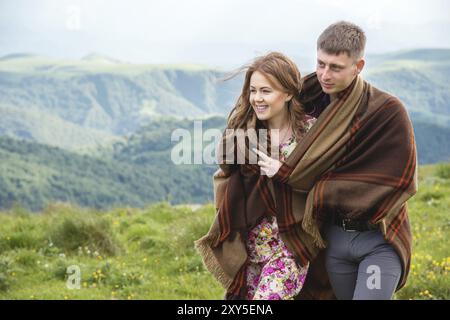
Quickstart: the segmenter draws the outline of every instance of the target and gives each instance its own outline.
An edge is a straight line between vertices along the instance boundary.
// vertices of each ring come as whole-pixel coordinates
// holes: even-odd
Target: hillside
[[[218,166],[207,163],[202,154],[202,148],[208,147],[211,143],[216,144],[213,140],[194,135],[194,122],[190,120],[165,119],[152,121],[124,140],[98,148],[97,152],[83,155],[56,147],[52,147],[27,140],[19,140],[0,136],[0,208],[8,208],[17,204],[34,211],[43,209],[47,203],[57,201],[69,202],[83,207],[106,208],[126,205],[136,207],[142,207],[157,201],[168,201],[173,204],[190,203],[204,203],[212,199],[212,174]],[[426,123],[418,122],[415,127],[419,163],[445,162],[450,158],[450,129]],[[171,141],[172,134],[177,129],[185,129],[191,136],[189,159],[194,162],[194,152],[199,152],[202,163],[177,165],[172,161],[171,152],[182,140]],[[225,117],[210,117],[202,120],[202,133],[209,129],[217,128],[220,132],[224,129],[226,121]]]
[[[376,86],[382,89],[392,93],[400,98],[407,108],[414,123],[419,121],[434,124],[438,124],[445,127],[450,127],[450,108],[449,104],[450,94],[450,50],[444,49],[432,49],[426,50],[422,49],[388,54],[374,57],[368,63],[369,65],[364,76],[368,80]]]
[[[137,65],[117,62],[93,55],[77,61],[60,60],[31,55],[10,55],[0,59],[0,113],[7,116],[0,118],[0,134],[30,139],[43,143],[75,150],[80,147],[99,144],[121,136],[130,134],[150,120],[160,117],[194,117],[217,114],[225,114],[230,108],[236,98],[235,94],[241,85],[238,81],[221,82],[224,72],[200,66],[180,65]],[[69,137],[63,131],[66,126]]]
[[[425,164],[450,161],[450,128],[423,121],[418,121],[413,124],[414,128],[417,148],[418,158],[420,164]]]
[[[227,115],[234,103],[242,84],[242,77],[223,82],[219,80],[226,75],[226,71],[195,65],[145,65],[126,63],[98,54],[91,54],[79,60],[65,60],[30,54],[11,54],[0,59],[0,114],[0,135],[22,138],[75,151],[83,150],[117,141],[135,132],[150,121],[162,117],[190,118],[214,115]],[[448,103],[450,96],[450,49],[420,49],[367,57],[367,67],[363,75],[375,85],[400,97],[408,109],[414,123],[418,121],[439,125],[446,128],[450,127],[450,110]]]
[[[61,204],[50,204],[39,214],[32,214],[19,208],[0,212],[0,299],[149,299],[223,299],[223,289],[205,269],[198,254],[194,251],[193,242],[206,233],[215,215],[212,203],[194,209],[189,206],[171,206],[166,203],[159,203],[142,209],[126,208],[115,208],[108,211],[89,210]],[[422,166],[419,171],[419,192],[409,202],[409,214],[413,235],[413,253],[411,271],[406,287],[395,295],[395,299],[450,300],[450,276],[450,251],[449,223],[450,199],[450,164],[436,166]],[[67,289],[68,266],[78,266],[80,273],[80,289]]]
[[[73,203],[83,207],[106,208],[122,205],[142,207],[156,201],[169,201],[174,204],[185,203],[203,203],[212,199],[211,175],[214,169],[209,166],[180,165],[176,166],[170,162],[170,149],[159,153],[134,153],[133,145],[119,150],[115,156],[104,157],[83,155],[28,141],[20,141],[10,138],[0,137],[0,208],[9,208],[15,205],[20,205],[31,210],[41,210],[47,203],[57,201]]]
[[[29,54],[11,54],[0,59],[0,208],[9,208],[17,204],[34,211],[43,209],[47,204],[56,201],[69,202],[79,206],[107,209],[116,206],[142,207],[158,201],[167,201],[173,204],[190,203],[205,203],[213,198],[211,175],[217,166],[201,164],[177,166],[170,160],[171,152],[177,143],[170,140],[176,129],[187,129],[195,140],[191,145],[192,154],[209,143],[193,135],[194,120],[202,120],[203,129],[224,128],[227,115],[242,84],[238,77],[226,82],[218,82],[226,73],[202,66],[182,65],[139,65],[122,62],[103,55],[91,54],[79,60],[63,60]],[[400,97],[405,104],[412,119],[416,136],[419,164],[450,162],[450,115],[449,100],[450,50],[424,49],[379,55],[367,58],[370,62],[363,76],[375,85]]]

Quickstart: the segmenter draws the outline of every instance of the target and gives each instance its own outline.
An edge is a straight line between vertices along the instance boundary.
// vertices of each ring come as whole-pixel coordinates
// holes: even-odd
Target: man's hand
[[[271,178],[276,174],[283,163],[280,161],[272,158],[268,156],[262,152],[254,148],[253,151],[259,155],[260,159],[258,162],[259,167],[260,166],[262,175],[266,175],[270,178]]]

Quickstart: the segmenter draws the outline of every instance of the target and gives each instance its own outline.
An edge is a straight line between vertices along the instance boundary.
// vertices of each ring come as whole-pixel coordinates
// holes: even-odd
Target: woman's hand
[[[258,162],[259,167],[260,166],[262,175],[266,175],[270,178],[271,178],[276,174],[283,163],[280,161],[272,158],[268,156],[262,152],[254,148],[253,151],[259,155],[260,159]]]

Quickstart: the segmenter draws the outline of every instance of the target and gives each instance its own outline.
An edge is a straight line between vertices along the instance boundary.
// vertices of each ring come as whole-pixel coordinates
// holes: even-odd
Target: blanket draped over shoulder
[[[326,243],[323,238],[323,228],[327,219],[336,214],[346,218],[365,219],[379,226],[387,242],[393,246],[400,258],[403,270],[397,289],[404,286],[409,271],[411,254],[411,236],[406,201],[417,192],[417,161],[413,129],[405,108],[397,98],[374,87],[358,76],[349,87],[322,112],[313,126],[300,140],[274,177],[270,178],[261,174],[257,164],[240,164],[223,162],[213,178],[216,210],[216,217],[207,234],[194,243],[202,256],[205,266],[225,288],[229,299],[244,299],[246,290],[245,268],[248,261],[248,256],[245,243],[247,232],[258,223],[260,218],[266,215],[276,215],[281,238],[301,266],[311,263],[306,282],[298,298],[311,299],[334,299],[324,264],[324,250]],[[305,77],[301,97],[305,108],[312,108],[324,95],[314,73]],[[248,140],[244,145],[238,143],[234,145],[235,157],[241,152],[248,161],[250,153]],[[230,141],[230,136],[225,133],[221,144],[224,149]],[[246,125],[246,129],[256,128],[254,118]]]

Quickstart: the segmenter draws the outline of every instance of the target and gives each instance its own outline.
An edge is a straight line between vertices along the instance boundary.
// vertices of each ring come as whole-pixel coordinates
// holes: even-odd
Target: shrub
[[[448,163],[442,163],[444,164],[440,164],[437,166],[437,170],[436,172],[439,177],[443,179],[450,179],[450,164]]]
[[[35,266],[39,256],[38,255],[37,253],[31,250],[20,250],[17,254],[15,259],[17,263],[25,267],[31,267]]]
[[[111,234],[111,225],[107,220],[98,218],[82,217],[74,217],[70,218],[65,218],[61,224],[57,226],[51,234],[51,238],[54,244],[68,252],[72,252],[77,251],[79,247],[84,247],[86,246],[104,255],[114,255],[118,252],[119,248]]]
[[[12,262],[9,258],[1,257],[0,260],[0,291],[7,291],[10,287],[11,283],[9,275],[11,271]]]

